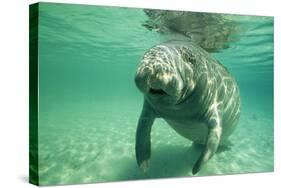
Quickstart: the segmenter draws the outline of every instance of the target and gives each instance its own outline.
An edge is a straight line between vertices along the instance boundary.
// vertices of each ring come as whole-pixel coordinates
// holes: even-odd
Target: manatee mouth
[[[156,89],[150,88],[149,91],[150,94],[155,95],[163,95],[167,94],[164,90],[160,89]]]

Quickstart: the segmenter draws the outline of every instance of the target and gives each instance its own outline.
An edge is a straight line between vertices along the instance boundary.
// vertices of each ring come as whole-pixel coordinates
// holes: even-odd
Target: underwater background
[[[169,40],[171,36],[148,30],[143,25],[148,19],[147,15],[140,9],[63,4],[40,3],[39,8],[39,122],[38,131],[39,179],[40,185],[71,184],[143,179],[192,176],[191,169],[201,152],[191,147],[192,142],[180,136],[162,119],[157,119],[152,128],[151,138],[152,148],[149,171],[145,175],[137,165],[135,157],[135,134],[138,118],[142,109],[143,97],[134,84],[134,77],[136,69],[145,51],[157,44]],[[231,149],[217,154],[204,166],[196,176],[216,175],[257,172],[269,172],[274,170],[273,147],[273,22],[273,17],[247,16],[233,16],[241,29],[237,42],[230,43],[230,48],[211,54],[227,67],[238,83],[240,90],[242,104],[240,121],[237,128],[230,138],[232,145]]]

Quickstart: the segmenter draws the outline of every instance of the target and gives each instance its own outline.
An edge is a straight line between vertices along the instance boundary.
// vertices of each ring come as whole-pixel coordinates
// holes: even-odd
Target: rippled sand
[[[134,151],[136,123],[140,109],[136,108],[126,111],[119,110],[114,105],[111,109],[103,111],[97,111],[90,114],[88,112],[76,114],[70,114],[76,111],[63,114],[53,113],[47,113],[50,115],[44,117],[40,130],[39,151],[39,164],[40,184],[45,185],[86,183],[141,179],[192,176],[191,171],[192,167],[200,153],[200,148],[192,147],[192,143],[179,135],[173,130],[161,119],[156,120],[152,130],[152,156],[149,171],[145,175],[138,167],[135,158]],[[268,172],[273,171],[273,122],[272,117],[266,117],[262,112],[248,111],[242,113],[239,126],[231,138],[232,147],[228,150],[217,153],[202,169],[196,176],[231,174],[255,172]]]

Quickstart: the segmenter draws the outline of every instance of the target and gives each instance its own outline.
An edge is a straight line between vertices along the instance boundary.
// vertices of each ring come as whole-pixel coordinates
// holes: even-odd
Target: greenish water
[[[191,168],[201,152],[193,148],[190,141],[180,136],[161,119],[157,119],[152,129],[152,153],[149,172],[145,174],[139,169],[136,162],[134,150],[136,125],[142,106],[143,99],[142,95],[137,89],[133,81],[136,68],[144,52],[154,45],[168,40],[169,36],[148,30],[141,25],[148,19],[141,9],[116,8],[78,5],[48,4],[42,3],[39,9],[39,144],[39,180],[42,185],[87,183],[126,180],[171,177],[178,177],[191,176]],[[273,18],[267,17],[234,16],[243,30],[240,35],[240,40],[232,44],[230,48],[213,55],[225,65],[237,80],[240,89],[242,102],[241,117],[238,127],[230,139],[233,144],[231,150],[216,154],[202,169],[197,176],[258,172],[272,172],[274,167],[273,160]]]

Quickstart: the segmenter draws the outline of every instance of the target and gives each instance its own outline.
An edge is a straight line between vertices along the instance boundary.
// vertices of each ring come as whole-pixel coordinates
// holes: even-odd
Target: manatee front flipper
[[[222,119],[221,114],[222,110],[221,109],[221,105],[217,104],[217,106],[214,106],[212,110],[212,114],[209,120],[208,121],[208,134],[206,144],[204,149],[201,155],[195,164],[192,170],[192,173],[193,175],[197,173],[201,169],[202,165],[208,161],[216,152],[220,143],[220,140],[222,132],[222,128],[221,121]],[[217,103],[213,104],[214,105]]]
[[[151,128],[155,118],[155,114],[154,112],[146,101],[144,101],[142,112],[139,119],[137,128],[136,137],[136,144],[135,149],[137,162],[140,167],[141,168],[142,168],[144,172],[146,172],[148,168],[148,162],[150,157],[151,149],[151,145],[150,138]]]

